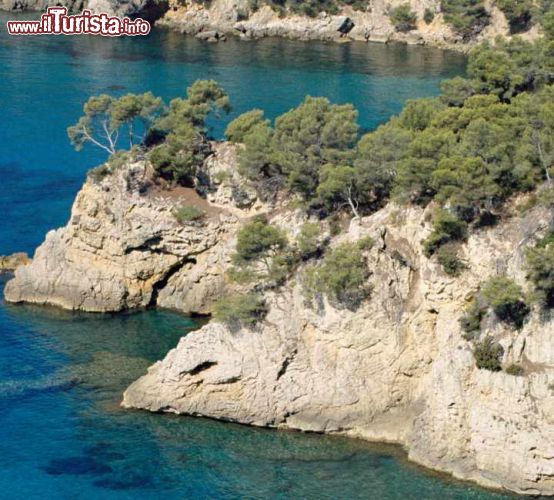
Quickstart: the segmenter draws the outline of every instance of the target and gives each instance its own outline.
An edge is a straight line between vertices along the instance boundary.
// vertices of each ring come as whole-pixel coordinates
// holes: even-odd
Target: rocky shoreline
[[[369,216],[352,220],[348,228],[331,240],[330,247],[371,237],[375,243],[367,253],[372,295],[356,312],[337,308],[326,300],[318,306],[307,303],[299,273],[279,289],[263,292],[269,313],[259,326],[237,330],[213,321],[182,338],[178,345],[124,392],[123,407],[204,416],[252,425],[330,433],[401,444],[412,461],[483,485],[529,495],[554,495],[554,322],[535,310],[519,332],[493,319],[483,328],[504,346],[503,363],[517,363],[525,368],[525,377],[476,368],[471,345],[462,335],[459,318],[482,280],[501,271],[523,284],[524,248],[549,230],[552,214],[540,207],[470,236],[461,256],[469,267],[457,278],[445,275],[438,263],[423,256],[421,241],[430,231],[427,209],[389,205]],[[192,191],[167,190],[157,185],[148,164],[139,160],[102,179],[89,179],[76,199],[68,226],[49,233],[30,264],[19,268],[5,290],[6,301],[50,304],[74,310],[111,311],[157,306],[192,313],[210,313],[215,301],[234,287],[226,277],[240,224],[257,213],[265,213],[293,239],[306,219],[306,214],[279,201],[273,206],[260,202],[236,174],[235,146],[219,142],[205,164],[209,184],[206,199],[196,198]],[[201,204],[207,218],[201,222],[177,222],[174,212],[183,203]]]
[[[332,15],[323,12],[313,18],[288,12],[283,16],[265,5],[253,10],[248,0],[214,0],[208,4],[194,1],[183,4],[172,0],[168,2],[154,2],[150,0],[134,0],[130,2],[110,2],[106,0],[65,0],[60,3],[66,5],[70,11],[79,11],[85,8],[100,12],[106,12],[117,15],[141,16],[161,26],[211,42],[225,41],[230,35],[246,40],[268,37],[279,37],[300,40],[322,40],[343,43],[351,41],[376,42],[384,43],[395,42],[430,46],[466,52],[483,41],[492,41],[498,36],[510,38],[509,25],[502,11],[491,1],[484,2],[490,18],[490,24],[471,40],[465,40],[444,21],[439,0],[411,0],[407,3],[418,18],[413,29],[404,32],[396,30],[391,21],[389,11],[398,4],[392,0],[372,0],[365,11],[355,10],[349,6],[342,7],[339,13]],[[42,11],[53,2],[46,0],[3,0],[0,9],[8,11]],[[538,26],[534,26],[517,36],[531,40],[540,35]],[[423,21],[426,10],[435,14],[431,22]]]

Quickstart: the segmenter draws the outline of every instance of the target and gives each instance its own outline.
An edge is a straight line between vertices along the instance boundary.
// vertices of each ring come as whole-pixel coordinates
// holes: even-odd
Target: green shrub
[[[301,259],[306,260],[318,255],[321,251],[322,247],[321,234],[321,228],[319,223],[307,222],[303,224],[297,240],[298,251]]]
[[[452,245],[447,245],[440,247],[437,251],[437,259],[439,263],[443,268],[444,272],[450,276],[457,276],[467,267],[458,256],[456,248]]]
[[[269,120],[264,118],[264,112],[258,109],[254,109],[241,115],[231,122],[230,122],[225,131],[225,135],[229,141],[236,143],[242,143],[247,135],[251,132],[254,127],[258,125],[269,125]]]
[[[216,321],[224,323],[233,328],[244,327],[251,327],[264,318],[267,311],[264,300],[259,294],[252,293],[246,294],[238,294],[222,298],[214,304],[213,316]]]
[[[278,252],[286,248],[288,243],[285,233],[279,228],[268,223],[267,219],[263,216],[256,216],[252,222],[246,224],[238,231],[237,238],[236,252],[232,259],[236,263],[244,263],[258,261],[263,261],[267,264],[268,260]]]
[[[496,0],[496,5],[505,15],[509,23],[512,34],[526,29],[531,21],[532,17],[533,4],[532,0]]]
[[[504,351],[503,347],[491,337],[487,336],[482,341],[475,344],[474,351],[474,356],[478,368],[493,371],[500,371],[502,367],[501,365],[501,361]]]
[[[517,364],[511,363],[505,370],[506,373],[510,375],[517,376],[521,376],[524,374],[524,370],[522,366]]]
[[[258,216],[238,230],[237,237],[236,251],[232,258],[233,263],[239,268],[234,271],[235,277],[239,276],[244,280],[248,275],[253,279],[265,280],[267,283],[271,282],[276,286],[282,283],[286,276],[282,273],[288,273],[292,269],[293,261],[293,256],[285,253],[288,247],[287,235],[279,228],[270,224],[264,216]],[[256,271],[261,267],[263,272]]]
[[[433,231],[424,243],[424,253],[428,258],[436,252],[438,248],[450,242],[464,240],[467,236],[467,223],[461,220],[446,210],[441,209],[436,212],[433,219]]]
[[[518,328],[522,327],[525,318],[530,310],[523,300],[523,292],[520,286],[510,279],[506,277],[494,277],[485,283],[482,293],[484,298],[493,309],[498,318],[503,321],[511,323]]]
[[[534,295],[536,299],[543,307],[550,308],[554,307],[554,232],[548,235],[534,247],[526,250],[526,258],[527,278],[534,284]]]
[[[467,340],[473,340],[479,332],[481,327],[481,322],[486,312],[486,308],[479,305],[477,299],[473,299],[463,315],[459,320],[461,328],[464,332],[463,337]]]
[[[390,10],[389,15],[391,22],[397,31],[402,32],[406,32],[415,29],[415,24],[417,20],[417,15],[411,10],[409,2],[401,5]]]
[[[372,249],[375,243],[373,238],[369,236],[367,236],[358,240],[356,243],[359,249],[363,251],[368,251]]]
[[[330,301],[338,305],[354,310],[369,296],[371,289],[367,281],[370,275],[362,250],[354,243],[344,243],[327,252],[321,264],[306,271],[306,277],[305,284],[310,297],[322,294],[327,296]]]
[[[108,164],[103,164],[88,171],[87,175],[93,182],[97,184],[101,182],[105,178],[113,172]]]
[[[435,15],[434,11],[428,8],[426,8],[424,12],[424,14],[423,18],[426,24],[430,24],[434,19]]]
[[[490,16],[484,6],[483,0],[441,0],[441,7],[446,23],[450,24],[454,30],[466,40],[471,38],[479,33],[489,24]]]
[[[184,224],[191,222],[196,222],[201,220],[205,217],[206,213],[202,210],[194,206],[182,206],[174,211],[173,214],[176,219],[179,223]]]

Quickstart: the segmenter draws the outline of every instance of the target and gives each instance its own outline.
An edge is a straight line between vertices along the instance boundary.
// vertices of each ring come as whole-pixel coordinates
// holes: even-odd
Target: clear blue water
[[[363,498],[492,499],[499,495],[428,473],[407,462],[397,449],[341,438],[254,429],[206,420],[121,410],[119,404],[123,389],[178,342],[179,337],[198,325],[193,320],[173,313],[152,311],[118,315],[85,315],[29,306],[11,306],[1,303],[0,308],[0,498],[136,499],[163,498]],[[436,94],[439,79],[464,72],[462,56],[429,49],[393,46],[308,44],[269,40],[252,43],[231,42],[211,46],[175,34],[155,31],[148,39],[116,40],[92,38],[8,38],[2,25],[0,35],[0,255],[22,250],[32,252],[48,230],[66,223],[72,199],[83,181],[85,172],[103,158],[92,149],[76,154],[68,144],[64,129],[77,119],[83,101],[91,94],[150,90],[167,98],[179,95],[197,78],[215,78],[229,90],[237,114],[256,106],[275,116],[298,104],[306,93],[329,96],[334,102],[354,102],[360,110],[360,124],[369,130],[400,109],[406,98]],[[224,124],[214,124],[214,135],[220,135]],[[0,277],[0,294],[7,277]]]

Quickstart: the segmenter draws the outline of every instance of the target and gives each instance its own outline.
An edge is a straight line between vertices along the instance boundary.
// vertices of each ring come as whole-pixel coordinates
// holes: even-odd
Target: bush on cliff
[[[206,215],[204,211],[194,206],[184,206],[179,208],[174,211],[174,215],[177,221],[182,224],[197,222],[201,221]]]
[[[232,257],[232,261],[235,267],[231,271],[230,276],[237,281],[242,282],[257,280],[277,286],[281,284],[288,275],[294,264],[294,257],[288,251],[288,240],[285,232],[279,228],[270,224],[264,216],[256,216],[252,221],[246,224],[238,231],[236,249],[235,253]]]
[[[526,252],[527,276],[534,286],[534,297],[543,307],[550,308],[554,308],[554,233],[550,233],[533,248],[529,248]]]
[[[480,331],[481,327],[481,323],[487,311],[487,307],[480,303],[479,298],[473,298],[471,302],[460,319],[459,321],[461,327],[464,332],[463,337],[469,341],[474,339]]]
[[[432,256],[441,246],[451,242],[464,240],[467,236],[467,224],[456,217],[456,216],[445,210],[437,210],[433,217],[433,231],[424,242],[424,252],[427,257]]]
[[[502,368],[501,362],[504,351],[503,347],[490,336],[486,336],[482,341],[476,343],[474,349],[474,356],[478,369],[485,369],[491,371],[500,371]]]
[[[417,18],[416,13],[412,11],[409,3],[405,3],[393,8],[389,11],[389,15],[391,22],[397,31],[402,32],[406,32],[415,29],[416,25]]]
[[[239,294],[225,297],[216,302],[214,306],[213,316],[216,321],[226,324],[234,329],[242,327],[252,327],[264,318],[267,310],[263,297],[255,293],[249,293],[247,294]]]
[[[344,243],[326,253],[321,263],[308,269],[305,275],[305,287],[309,297],[313,298],[319,295],[325,295],[333,304],[354,310],[369,296],[371,289],[368,280],[370,274],[364,254],[364,249],[355,243]]]
[[[527,29],[532,19],[532,13],[534,6],[532,0],[496,0],[496,5],[505,15],[509,23],[511,32],[514,33]]]
[[[198,171],[207,155],[211,152],[207,139],[208,131],[207,120],[210,115],[230,111],[229,98],[225,91],[213,80],[198,80],[187,89],[187,99],[176,98],[171,101],[167,112],[154,122],[149,132],[149,141],[155,144],[150,154],[150,159],[154,167],[160,176],[169,180],[184,184],[192,185]]]
[[[463,270],[467,268],[463,261],[458,257],[458,252],[456,247],[451,244],[447,244],[447,245],[440,247],[437,252],[437,259],[439,263],[442,267],[445,273],[451,276],[458,276]]]
[[[478,34],[489,24],[490,16],[485,8],[483,0],[441,0],[441,11],[443,12],[446,23],[450,24],[455,31],[462,36],[463,40],[469,40]]]
[[[523,299],[523,292],[520,286],[509,278],[502,276],[492,278],[486,282],[482,290],[483,297],[492,308],[499,319],[510,323],[518,328],[522,327],[525,318],[529,312],[529,308],[525,303]]]

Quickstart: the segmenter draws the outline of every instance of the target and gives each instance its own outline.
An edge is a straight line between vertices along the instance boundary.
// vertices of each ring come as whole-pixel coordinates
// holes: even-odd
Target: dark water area
[[[0,498],[17,499],[297,498],[440,499],[492,499],[505,497],[425,471],[407,462],[401,450],[343,438],[256,429],[208,420],[123,410],[119,405],[124,388],[176,345],[180,337],[200,325],[197,321],[164,310],[114,315],[77,314],[33,306],[10,306],[1,302],[0,307]],[[184,94],[184,89],[198,78],[215,78],[229,91],[235,112],[223,121],[214,123],[213,136],[220,137],[226,123],[239,113],[258,106],[272,118],[298,104],[306,94],[327,96],[336,103],[353,102],[360,111],[360,126],[370,130],[398,112],[406,99],[437,94],[439,80],[463,73],[465,61],[461,55],[427,48],[370,44],[341,45],[268,40],[247,43],[235,40],[213,46],[171,32],[156,30],[147,38],[111,39],[88,37],[10,37],[0,29],[0,255],[22,250],[32,253],[47,231],[65,223],[74,197],[84,179],[86,171],[104,159],[100,153],[88,148],[79,154],[73,151],[66,137],[66,128],[78,119],[83,102],[92,94],[153,91],[167,99]],[[0,274],[0,295],[8,277]],[[2,29],[9,15],[1,14]]]

